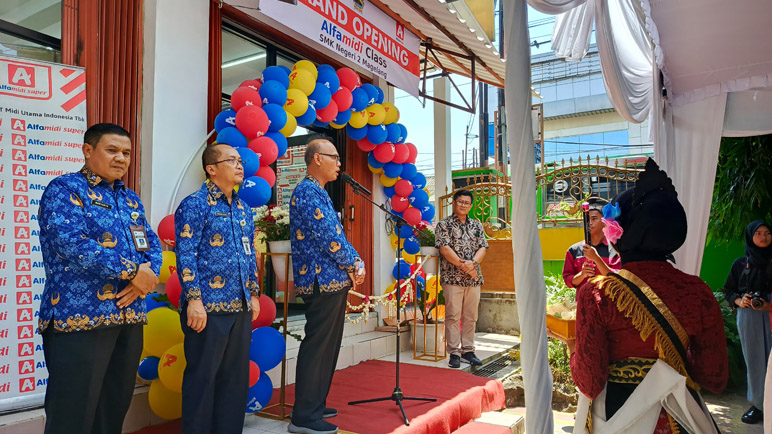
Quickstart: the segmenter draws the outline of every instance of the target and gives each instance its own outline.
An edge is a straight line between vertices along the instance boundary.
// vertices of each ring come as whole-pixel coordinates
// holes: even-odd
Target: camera
[[[745,294],[752,296],[751,297],[751,303],[754,308],[759,308],[763,306],[764,302],[764,298],[759,290],[755,292],[750,292]]]

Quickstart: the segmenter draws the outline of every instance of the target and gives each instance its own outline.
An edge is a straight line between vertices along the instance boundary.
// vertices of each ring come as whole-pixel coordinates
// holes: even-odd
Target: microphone
[[[367,196],[371,196],[372,193],[362,185],[350,176],[348,174],[344,173],[341,177],[343,181],[349,184],[356,190],[358,190],[364,193],[366,193]]]

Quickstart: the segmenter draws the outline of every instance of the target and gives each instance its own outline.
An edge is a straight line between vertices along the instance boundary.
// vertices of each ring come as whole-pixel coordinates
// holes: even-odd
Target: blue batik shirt
[[[293,191],[290,203],[290,230],[294,283],[297,295],[312,295],[314,282],[318,280],[320,293],[334,293],[350,288],[353,284],[348,274],[356,271],[355,265],[360,258],[357,252],[346,238],[330,197],[317,180],[310,175],[306,176]]]
[[[137,274],[139,265],[150,261],[152,270],[158,275],[162,261],[160,241],[147,222],[144,208],[137,194],[128,188],[118,179],[111,185],[85,167],[81,171],[60,176],[51,181],[41,197],[39,211],[40,241],[46,274],[46,280],[40,308],[39,329],[41,333],[52,324],[56,332],[84,331],[97,328],[127,324],[145,324],[147,317],[144,297],[140,297],[123,309],[118,309],[116,296]],[[134,225],[145,227],[149,251],[137,251],[129,227]]]
[[[230,204],[220,188],[208,181],[202,188],[184,199],[175,212],[177,272],[182,288],[180,299],[180,309],[190,300],[201,300],[208,313],[237,312],[252,309],[249,302],[251,295],[259,296],[259,287],[257,281],[254,242],[255,233],[252,209],[233,191]],[[245,250],[243,242],[245,236],[250,250]]]

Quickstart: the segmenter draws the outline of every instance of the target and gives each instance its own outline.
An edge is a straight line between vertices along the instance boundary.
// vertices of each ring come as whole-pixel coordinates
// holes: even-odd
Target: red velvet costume
[[[728,362],[723,320],[721,312],[709,287],[698,277],[686,274],[676,269],[669,263],[661,261],[629,262],[621,267],[632,272],[649,285],[674,314],[689,336],[687,369],[694,382],[712,392],[720,393],[726,385],[728,377]],[[629,357],[658,358],[653,335],[644,342],[628,318],[619,312],[615,304],[592,283],[582,284],[577,293],[576,352],[571,356],[570,364],[573,378],[580,391],[590,398],[595,398],[603,389],[607,382],[609,364]],[[664,409],[655,432],[660,433],[671,432]]]

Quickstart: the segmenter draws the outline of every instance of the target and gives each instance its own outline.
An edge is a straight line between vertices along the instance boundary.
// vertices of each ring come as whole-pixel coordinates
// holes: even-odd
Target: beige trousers
[[[451,285],[443,285],[443,293],[445,300],[445,329],[447,349],[448,353],[458,355],[475,351],[474,339],[480,298],[480,286],[466,287]]]

